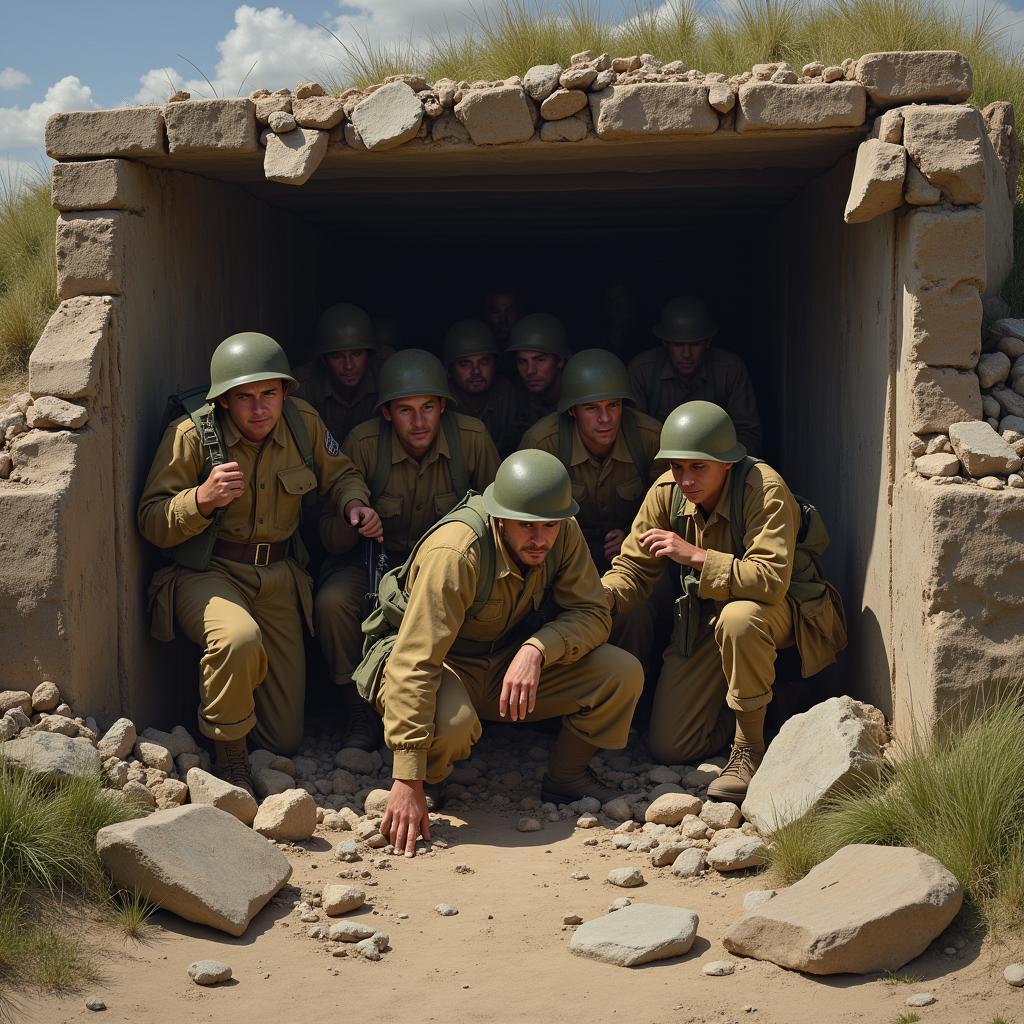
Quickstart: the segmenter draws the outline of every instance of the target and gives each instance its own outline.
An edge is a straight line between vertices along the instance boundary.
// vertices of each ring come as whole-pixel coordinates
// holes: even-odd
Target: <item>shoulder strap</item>
[[[650,465],[645,451],[641,442],[637,425],[635,411],[630,407],[624,405],[621,424],[623,435],[632,460],[643,484],[647,486],[649,482]]]
[[[377,458],[372,478],[370,482],[370,505],[374,505],[385,489],[391,472],[392,456],[392,430],[390,422],[380,416],[379,421],[379,431],[377,445]]]
[[[670,523],[673,530],[676,530],[676,522],[681,512],[684,501],[684,497],[678,485],[673,484],[672,489],[670,512]]]
[[[286,398],[283,407],[283,415],[305,465],[310,469],[314,469],[312,446],[309,435],[299,409],[291,398]]]
[[[558,444],[557,457],[568,471],[571,466],[573,443],[573,431],[574,423],[568,413],[559,413],[558,418]]]
[[[454,491],[461,498],[470,490],[468,477],[458,424],[453,413],[446,411],[441,416],[441,424],[447,441],[449,452],[449,470]]]
[[[752,467],[761,460],[748,456],[735,464],[731,472],[730,523],[734,553],[738,557],[742,557],[745,550],[744,544],[745,526],[743,519],[743,497],[746,480]]]

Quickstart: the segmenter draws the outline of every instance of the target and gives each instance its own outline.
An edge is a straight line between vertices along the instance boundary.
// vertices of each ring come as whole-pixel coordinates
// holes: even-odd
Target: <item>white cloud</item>
[[[61,111],[94,109],[98,106],[92,98],[92,91],[89,86],[83,85],[76,75],[68,75],[49,87],[43,99],[26,107],[0,107],[0,151],[38,147],[42,145],[45,122],[51,114]]]
[[[7,66],[0,70],[0,89],[16,89],[23,86],[29,85],[31,81],[30,77],[24,72],[11,66]]]

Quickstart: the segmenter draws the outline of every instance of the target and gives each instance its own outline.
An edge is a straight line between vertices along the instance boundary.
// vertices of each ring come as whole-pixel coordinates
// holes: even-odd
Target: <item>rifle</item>
[[[365,595],[364,602],[367,615],[375,609],[377,600],[379,587],[384,575],[389,571],[390,565],[386,549],[383,543],[365,537],[362,542],[362,556],[369,583],[369,589]]]

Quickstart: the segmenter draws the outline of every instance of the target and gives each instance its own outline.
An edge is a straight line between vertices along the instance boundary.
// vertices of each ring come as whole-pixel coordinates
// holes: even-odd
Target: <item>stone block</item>
[[[26,418],[28,426],[34,429],[57,430],[70,430],[82,428],[88,420],[88,412],[85,407],[48,395],[44,395],[37,398],[27,411]]]
[[[741,809],[745,818],[766,835],[801,817],[821,801],[841,791],[852,790],[878,778],[882,765],[882,746],[886,740],[884,717],[878,709],[845,696],[828,699],[789,719],[769,746],[761,765],[750,784]]]
[[[255,915],[291,877],[291,868],[285,854],[229,814],[210,806],[186,805],[101,829],[96,838],[97,855],[117,886],[144,892],[151,902],[185,919],[240,937]]]
[[[58,299],[66,299],[81,295],[121,295],[123,290],[126,265],[126,246],[127,220],[132,214],[120,212],[85,212],[60,215],[57,221],[56,238],[57,286]]]
[[[904,144],[910,157],[931,185],[939,189],[953,203],[959,205],[980,204],[985,196],[986,172],[981,142],[984,131],[984,125],[979,111],[972,107],[957,105],[924,105],[904,107]]]
[[[351,113],[351,121],[366,148],[371,151],[385,150],[397,147],[416,137],[424,117],[423,105],[410,86],[403,82],[397,81],[383,86],[357,104]]]
[[[933,367],[917,364],[909,370],[910,406],[910,431],[915,434],[938,433],[947,433],[951,424],[968,420],[980,420],[982,413],[981,393],[977,375],[972,371]]]
[[[560,88],[551,93],[540,105],[540,116],[547,121],[555,121],[572,116],[587,106],[588,101],[586,92],[576,89],[564,89]]]
[[[940,452],[932,454],[926,454],[916,458],[914,464],[915,470],[922,476],[927,478],[938,477],[952,477],[960,474],[960,460],[954,455]]]
[[[476,89],[465,92],[462,99],[455,107],[455,115],[468,131],[472,142],[477,145],[497,145],[528,141],[533,137],[536,119],[535,108],[523,88],[519,86],[505,86],[491,89]]]
[[[264,157],[264,173],[267,180],[290,185],[304,185],[319,166],[327,152],[329,138],[327,132],[308,128],[298,128],[283,135],[273,133],[268,136]]]
[[[558,64],[549,65],[538,65],[531,67],[523,77],[523,87],[527,94],[537,103],[541,103],[559,87],[559,79],[564,69]]]
[[[118,159],[57,163],[52,167],[51,184],[52,205],[60,211],[97,210],[127,210],[138,212],[142,210],[146,171],[144,165],[133,161]]]
[[[843,217],[847,223],[862,223],[902,206],[907,163],[907,152],[902,146],[872,139],[868,139],[859,146],[849,195]]]
[[[905,188],[904,197],[907,204],[913,206],[932,206],[938,204],[942,197],[941,191],[932,185],[912,161],[908,159],[907,174],[905,181]]]
[[[940,101],[950,103],[961,103],[971,95],[973,84],[972,68],[964,55],[956,51],[892,51],[866,54],[859,59],[856,68],[856,80],[864,86],[872,102],[878,106],[894,106],[904,103]]]
[[[539,135],[542,142],[554,143],[565,142],[578,142],[586,138],[588,130],[588,122],[581,116],[577,115],[557,121],[546,121],[541,124]]]
[[[632,904],[605,916],[586,922],[576,929],[570,942],[570,950],[575,954],[618,966],[630,967],[683,955],[689,952],[693,945],[699,923],[698,914],[683,908],[646,904]]]
[[[707,852],[706,859],[709,866],[722,873],[747,869],[764,865],[768,859],[768,849],[763,840],[757,836],[737,835],[724,841]]]
[[[1004,475],[1018,471],[1022,461],[1015,451],[988,423],[977,421],[952,423],[949,429],[950,442],[966,473],[975,478],[996,474]]]
[[[920,954],[951,922],[962,905],[962,889],[954,876],[938,861],[913,848],[849,845],[810,871],[805,877],[732,924],[721,939],[728,952],[774,963],[780,966],[817,975],[895,971]]]
[[[61,302],[50,318],[30,356],[29,365],[29,389],[33,397],[46,394],[66,399],[91,399],[97,396],[102,385],[103,369],[111,341],[116,300],[106,296],[77,296]]]
[[[839,81],[824,87],[817,84],[783,85],[770,82],[752,81],[740,86],[736,129],[737,133],[771,130],[795,130],[840,127],[854,127],[863,124],[866,114],[866,96],[863,86],[856,82]]]
[[[68,737],[59,733],[25,731],[17,738],[8,741],[0,746],[0,752],[7,764],[33,775],[57,781],[69,778],[98,776],[101,769],[101,757],[88,739]]]
[[[48,118],[45,128],[45,147],[48,156],[55,160],[77,160],[107,157],[129,157],[134,158],[165,155],[166,151],[163,114],[160,107],[144,106],[109,110],[56,113]]]
[[[701,800],[694,796],[683,793],[665,793],[653,800],[645,812],[645,821],[673,826],[678,825],[686,815],[691,814],[695,815],[700,813],[703,805]]]
[[[342,101],[332,96],[321,96],[295,100],[291,106],[291,111],[299,127],[325,131],[335,128],[344,120],[344,106]]]
[[[611,87],[590,96],[590,106],[596,133],[601,139],[627,139],[651,136],[704,135],[716,132],[719,127],[719,117],[708,101],[708,86],[687,82],[648,82]]]
[[[303,789],[292,789],[285,792],[268,796],[261,804],[252,823],[254,830],[270,839],[292,841],[302,841],[310,839],[316,827],[316,804],[312,796]]]
[[[234,816],[245,825],[251,825],[257,813],[257,804],[253,796],[241,788],[233,785],[197,767],[191,767],[187,773],[186,780],[192,804],[213,806]]]
[[[255,154],[260,151],[254,105],[249,98],[199,100],[172,104],[163,107],[170,155],[189,155],[220,154],[226,151]]]
[[[1015,201],[1020,155],[1020,141],[1015,126],[1015,113],[1012,104],[1007,101],[995,101],[983,108],[982,113],[990,143],[1004,171],[1007,194],[1011,202]]]

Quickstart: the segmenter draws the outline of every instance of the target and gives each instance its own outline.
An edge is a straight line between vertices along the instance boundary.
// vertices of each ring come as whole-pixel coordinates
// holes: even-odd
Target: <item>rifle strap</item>
[[[373,507],[384,491],[391,473],[392,457],[392,438],[393,434],[390,422],[381,415],[377,446],[377,455],[375,467],[370,483],[370,503]]]
[[[637,424],[635,411],[630,406],[624,406],[621,423],[622,433],[632,460],[642,483],[645,487],[649,484],[650,472],[650,465],[645,451],[641,443]]]
[[[470,490],[469,480],[457,421],[452,413],[445,411],[441,417],[441,424],[449,448],[449,470],[454,491],[460,499]]]

